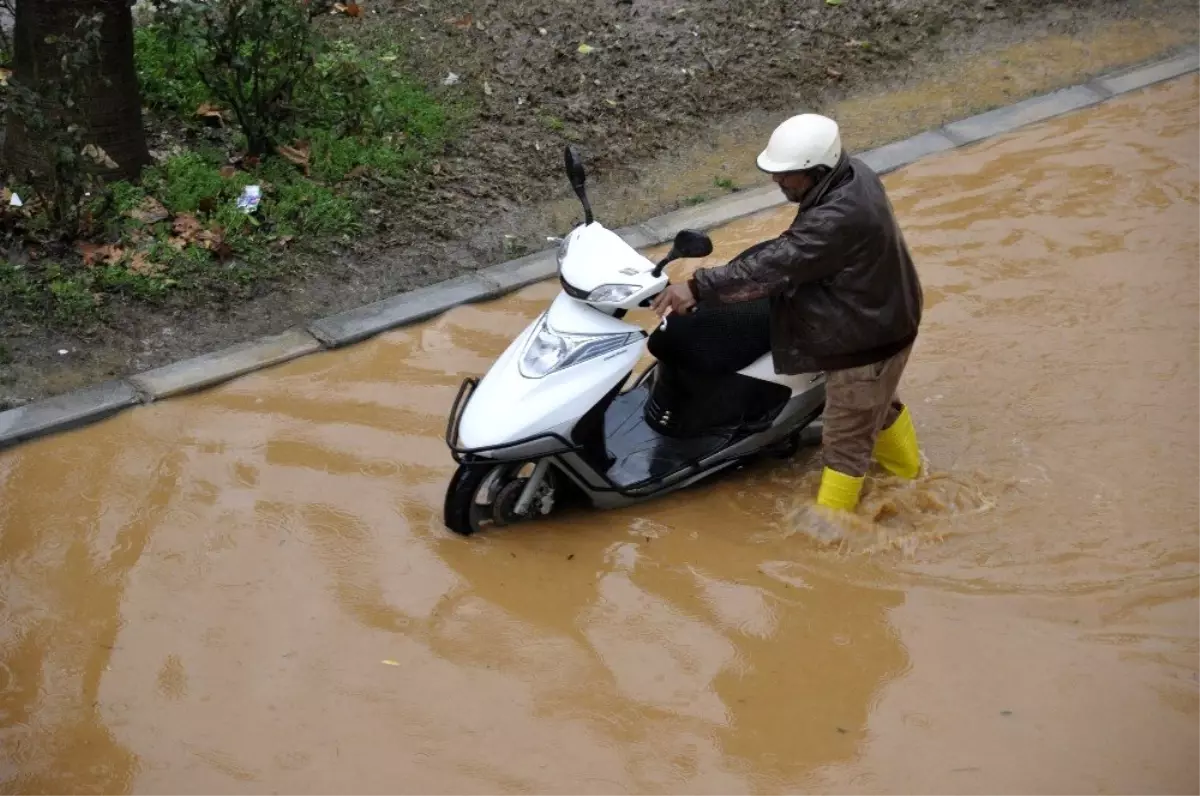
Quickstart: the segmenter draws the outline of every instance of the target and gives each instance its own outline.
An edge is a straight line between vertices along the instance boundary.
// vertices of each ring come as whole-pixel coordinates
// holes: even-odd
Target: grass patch
[[[72,273],[58,262],[45,262],[32,267],[18,265],[7,261],[0,261],[0,316],[7,324],[49,324],[62,328],[77,328],[94,319],[98,300],[92,289],[93,278],[89,275]]]
[[[468,105],[446,104],[406,74],[394,42],[321,40],[313,67],[291,96],[285,138],[287,151],[248,158],[244,139],[227,110],[218,107],[196,69],[198,40],[168,25],[151,23],[135,29],[135,57],[152,139],[159,151],[172,153],[144,172],[139,184],[120,182],[107,186],[105,196],[91,200],[88,231],[77,241],[27,245],[21,256],[0,261],[0,320],[78,330],[104,322],[113,298],[150,305],[170,301],[192,306],[243,297],[294,268],[297,251],[325,252],[334,241],[345,242],[362,233],[361,218],[369,208],[394,207],[424,182],[433,160],[471,117]],[[21,232],[44,241],[54,236],[32,203],[20,224]],[[262,200],[250,214],[237,206],[247,186],[259,186]]]

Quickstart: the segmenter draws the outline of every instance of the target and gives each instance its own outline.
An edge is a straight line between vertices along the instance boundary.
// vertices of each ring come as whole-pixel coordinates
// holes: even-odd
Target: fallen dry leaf
[[[203,230],[202,224],[194,215],[187,213],[181,213],[176,216],[172,225],[173,232],[178,236],[190,242]]]
[[[333,7],[335,11],[351,17],[358,17],[362,14],[361,7],[356,3],[352,2],[347,4],[335,3]]]
[[[129,270],[134,273],[144,276],[151,276],[162,272],[165,267],[161,264],[152,262],[147,254],[139,251],[132,256]]]
[[[297,141],[294,146],[278,145],[277,150],[278,154],[293,164],[301,168],[307,177],[309,172],[311,148],[308,141]]]
[[[213,251],[220,262],[224,262],[233,256],[233,248],[222,238],[209,250]]]
[[[143,224],[151,224],[166,220],[171,215],[165,206],[155,198],[151,196],[147,196],[138,207],[131,211],[128,215],[135,220]]]
[[[223,235],[219,230],[215,231],[205,230],[197,236],[195,243],[207,251],[218,252],[225,246]]]
[[[114,265],[120,262],[124,255],[124,251],[121,247],[114,244],[102,244],[80,243],[77,247],[83,259],[83,264],[87,267],[92,267],[100,263]]]
[[[369,169],[366,165],[359,164],[361,165],[356,166],[346,173],[345,179],[356,179],[364,176],[368,173]]]
[[[219,108],[211,103],[205,102],[198,107],[195,112],[195,116],[205,119],[206,122],[210,121],[214,121],[219,125],[223,125],[225,120],[224,112]]]
[[[278,237],[274,242],[275,245],[281,248],[286,248],[292,241],[294,236],[288,235]]]
[[[214,252],[223,259],[232,252],[225,242],[223,229],[218,226],[210,229],[202,230],[196,237],[196,243],[206,250]]]
[[[94,144],[89,144],[83,148],[81,154],[99,165],[109,169],[117,169],[118,165],[108,154],[104,149]]]
[[[224,178],[230,178],[235,175],[237,170],[235,166],[231,165],[226,165],[221,167],[219,171],[220,175]]]
[[[462,16],[457,18],[453,18],[445,20],[448,24],[463,30],[469,29],[473,23],[473,16],[471,13],[467,13]]]
[[[172,225],[173,235],[169,237],[168,244],[180,251],[191,243],[195,243],[198,237],[203,230],[203,226],[195,216],[187,213],[181,213],[175,217]]]
[[[224,245],[224,237],[222,228],[205,229],[199,220],[190,214],[179,214],[175,219],[173,225],[173,235],[168,238],[168,244],[180,251],[188,245],[194,245],[209,251],[219,251]]]
[[[826,72],[828,76],[835,78],[840,78],[843,73],[831,67],[826,67]]]

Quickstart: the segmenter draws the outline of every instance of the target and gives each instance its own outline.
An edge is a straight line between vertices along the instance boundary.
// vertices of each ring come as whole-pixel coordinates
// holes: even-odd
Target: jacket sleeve
[[[776,238],[750,248],[723,266],[697,270],[689,282],[693,294],[698,302],[736,303],[760,299],[785,288],[823,279],[837,272],[842,267],[846,251],[835,242],[840,238],[835,229],[838,219],[831,213],[818,210],[799,215],[790,228]]]

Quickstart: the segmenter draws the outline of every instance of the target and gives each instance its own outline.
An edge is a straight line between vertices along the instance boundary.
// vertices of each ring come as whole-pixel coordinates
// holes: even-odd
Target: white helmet
[[[840,159],[842,152],[839,129],[837,123],[831,119],[817,114],[802,114],[790,118],[779,125],[772,134],[766,148],[757,158],[758,168],[768,173],[780,173],[806,170],[819,166],[834,168]]]

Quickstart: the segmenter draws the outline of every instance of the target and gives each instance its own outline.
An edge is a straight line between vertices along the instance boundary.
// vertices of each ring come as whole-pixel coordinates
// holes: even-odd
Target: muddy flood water
[[[440,527],[441,498],[453,468],[441,434],[459,380],[479,374],[558,289],[546,284],[345,350],[313,356],[195,396],[135,409],[101,424],[0,453],[0,789],[16,793],[299,793],[1198,792],[1198,207],[1197,79],[1192,76],[1000,139],[924,161],[886,178],[927,289],[927,316],[903,386],[932,472],[913,486],[874,479],[842,539],[817,541],[796,510],[814,498],[819,466],[810,453],[736,473],[718,482],[627,511],[575,514],[464,540]],[[786,209],[717,230],[714,263],[783,228]]]

